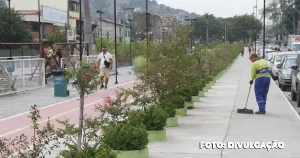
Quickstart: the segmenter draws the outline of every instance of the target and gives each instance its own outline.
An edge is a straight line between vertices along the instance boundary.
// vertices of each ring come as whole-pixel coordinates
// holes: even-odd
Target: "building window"
[[[79,3],[72,1],[70,1],[69,4],[69,10],[75,12],[79,12]]]
[[[30,31],[33,32],[39,32],[39,23],[30,23]]]

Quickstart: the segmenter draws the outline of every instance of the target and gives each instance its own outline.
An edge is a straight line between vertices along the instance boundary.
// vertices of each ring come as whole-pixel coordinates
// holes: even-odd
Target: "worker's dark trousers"
[[[256,100],[259,107],[259,111],[261,112],[265,112],[266,106],[267,95],[269,90],[270,82],[270,77],[259,77],[259,78],[255,80],[255,88],[254,86],[255,90]]]

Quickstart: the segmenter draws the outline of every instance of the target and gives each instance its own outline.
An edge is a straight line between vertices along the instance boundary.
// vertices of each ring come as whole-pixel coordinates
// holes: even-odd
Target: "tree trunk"
[[[93,46],[92,42],[93,38],[92,33],[91,16],[90,11],[90,5],[89,0],[84,0],[84,42],[86,42],[90,43],[89,46],[88,51],[89,49],[89,54],[92,55],[93,53]]]
[[[80,94],[80,106],[79,121],[79,129],[78,134],[77,147],[78,151],[81,151],[82,141],[82,135],[83,123],[84,105],[84,93],[83,89],[81,89]]]

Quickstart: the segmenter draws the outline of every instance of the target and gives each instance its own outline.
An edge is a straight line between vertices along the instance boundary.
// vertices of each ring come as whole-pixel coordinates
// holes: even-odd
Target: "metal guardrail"
[[[25,59],[35,59],[40,57],[38,56],[13,56],[12,58],[16,59],[14,60]],[[8,60],[6,59],[10,57],[0,57],[0,60]]]
[[[0,96],[2,95],[24,91],[40,88],[45,87],[45,60],[40,58],[35,58],[37,59],[24,59],[4,60],[0,60]]]

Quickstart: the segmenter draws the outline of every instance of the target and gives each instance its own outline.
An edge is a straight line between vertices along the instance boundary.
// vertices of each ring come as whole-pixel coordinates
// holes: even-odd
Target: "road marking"
[[[76,97],[74,98],[60,102],[46,106],[39,108],[39,110],[45,109],[48,108],[55,106],[59,104],[61,104],[71,101],[79,99],[79,97]],[[31,112],[29,111],[22,113],[5,118],[1,119],[0,118],[0,122],[1,122],[17,117],[27,114],[28,114]],[[119,85],[114,86],[107,89],[112,89],[116,87],[122,86],[135,81],[136,80],[130,80],[132,81],[125,82]],[[99,92],[103,91],[105,90],[100,90],[96,92],[92,94],[90,95],[92,95]]]
[[[285,95],[281,90],[276,84],[274,80],[270,79],[272,80],[272,82],[280,92],[284,98],[285,100],[288,104],[291,109],[294,113],[300,122],[300,117],[298,112],[297,112],[293,106],[289,101]]]
[[[0,134],[0,138],[10,135],[23,130],[29,128],[30,128],[30,124],[29,126],[25,126],[11,131],[3,134],[1,136]],[[68,114],[76,111],[80,109],[81,108],[76,108],[71,110],[70,110],[63,113],[61,113],[52,117],[49,118],[49,120],[53,120],[54,119]],[[100,101],[104,101],[104,99],[100,99],[100,100],[95,101],[84,106],[85,108],[89,106],[94,105],[97,103],[102,102]],[[44,119],[46,120],[40,121],[39,120],[38,124],[44,123],[48,121],[48,119]]]

